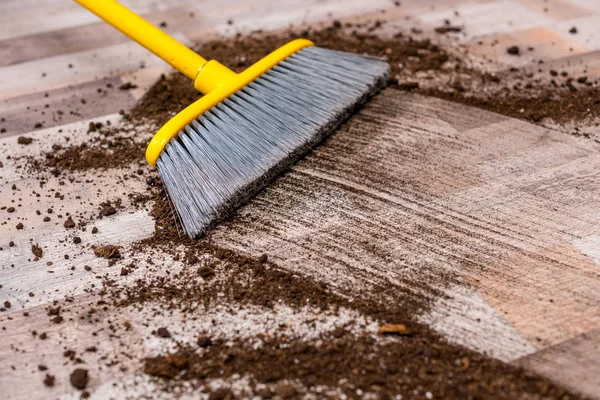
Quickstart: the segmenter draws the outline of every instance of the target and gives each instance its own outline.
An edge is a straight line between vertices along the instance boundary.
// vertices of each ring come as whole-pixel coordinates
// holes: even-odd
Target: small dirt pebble
[[[24,145],[28,145],[32,143],[33,141],[33,139],[29,137],[20,136],[17,140],[18,144]]]
[[[32,253],[38,258],[42,258],[43,255],[43,251],[41,247],[37,243],[33,245],[32,244],[31,249]]]
[[[45,386],[49,387],[53,387],[55,384],[55,377],[54,375],[46,374],[46,375],[43,382]]]
[[[116,214],[117,211],[115,207],[111,205],[105,205],[107,206],[103,206],[100,212],[100,215],[103,216],[110,216]]]
[[[100,257],[108,259],[116,259],[121,258],[121,255],[119,250],[119,246],[110,245],[106,245],[104,246],[98,247],[94,249],[94,254],[98,257]]]
[[[156,334],[158,337],[165,338],[170,338],[171,336],[171,335],[167,328],[163,327],[161,327],[157,329]]]
[[[509,47],[508,46],[507,50],[506,50],[508,54],[518,56],[521,54],[519,46],[514,45]]]
[[[278,385],[275,389],[275,393],[280,397],[283,399],[288,399],[293,397],[297,395],[298,391],[297,390],[293,385],[287,384],[281,384],[283,385]]]
[[[77,389],[81,390],[85,389],[87,385],[89,380],[88,371],[87,369],[78,368],[73,371],[70,376],[70,381],[71,385]]]
[[[66,229],[74,228],[76,225],[71,216],[69,216],[65,221],[63,225]]]
[[[209,347],[212,343],[212,342],[211,338],[205,335],[202,335],[197,338],[197,343],[199,347],[204,348]]]

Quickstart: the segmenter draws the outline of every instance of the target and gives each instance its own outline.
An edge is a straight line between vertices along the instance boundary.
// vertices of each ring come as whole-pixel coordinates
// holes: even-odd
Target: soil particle
[[[98,247],[94,249],[94,254],[98,257],[100,257],[108,259],[116,259],[121,258],[121,255],[119,250],[119,246],[110,245],[106,245],[104,246]]]
[[[185,254],[184,261],[185,261],[187,265],[195,265],[197,262],[198,264],[199,259],[196,254],[194,250],[190,250]]]
[[[204,266],[198,269],[198,275],[204,279],[208,279],[214,276],[215,274],[215,270],[207,266]]]
[[[129,90],[137,88],[137,85],[131,83],[131,82],[127,82],[119,86],[119,89],[122,90]]]
[[[165,356],[159,356],[145,359],[143,372],[148,375],[158,377],[169,379],[176,377],[180,372],[183,369],[187,366],[187,358],[186,358],[179,354],[169,354]]]
[[[69,216],[65,221],[63,225],[66,229],[74,228],[76,225],[71,216]]]
[[[398,84],[398,87],[403,90],[410,91],[417,89],[421,86],[420,85],[418,82],[412,81],[406,81]]]
[[[92,234],[94,234],[98,233],[98,229],[97,227],[93,227],[91,231]]]
[[[100,215],[103,216],[110,216],[116,214],[117,211],[115,207],[111,205],[107,205],[103,206],[100,212]]]
[[[55,384],[55,376],[48,374],[46,374],[46,375],[43,382],[45,386],[49,387],[53,387]]]
[[[37,243],[33,245],[32,244],[31,249],[32,253],[38,258],[42,258],[43,255],[43,251],[41,247]]]
[[[20,136],[17,140],[17,143],[23,145],[28,145],[32,143],[33,141],[33,139],[29,137]]]
[[[19,223],[16,225],[16,229],[19,230],[25,229],[24,228],[24,227],[23,223]]]
[[[209,398],[209,400],[230,400],[234,399],[234,396],[231,390],[227,388],[220,388],[210,393]]]
[[[74,236],[76,237],[73,237],[73,242],[74,244],[78,244],[82,243],[82,239],[78,236]]]
[[[508,54],[518,56],[522,53],[521,52],[519,46],[514,45],[509,47],[508,46],[507,50],[506,50]]]
[[[85,389],[87,385],[89,380],[88,371],[89,370],[85,369],[78,368],[73,371],[70,376],[70,381],[71,385],[77,389],[81,390]]]
[[[336,327],[332,332],[333,337],[337,338],[341,338],[342,337],[346,334],[346,330],[342,327]]]
[[[280,397],[283,399],[288,399],[293,397],[297,395],[298,391],[297,390],[293,385],[287,384],[281,384],[283,385],[278,385],[275,389],[275,393]]]
[[[204,348],[209,347],[212,343],[212,342],[211,338],[205,335],[202,335],[197,338],[197,343],[199,347]]]
[[[159,327],[156,332],[156,336],[163,338],[170,338],[171,336],[171,335],[167,328],[163,327]]]
[[[577,27],[574,26],[570,28],[569,33],[573,34],[577,34],[578,32],[578,31]]]
[[[446,25],[442,25],[444,26],[437,27],[435,28],[435,32],[439,34],[453,33],[457,33],[462,32],[463,28],[458,26]]]
[[[274,394],[270,388],[268,387],[262,387],[258,389],[257,388],[256,393],[260,398],[265,399],[270,399],[272,398]]]
[[[11,213],[15,212],[15,208],[13,207],[8,207],[6,211],[9,213]]]

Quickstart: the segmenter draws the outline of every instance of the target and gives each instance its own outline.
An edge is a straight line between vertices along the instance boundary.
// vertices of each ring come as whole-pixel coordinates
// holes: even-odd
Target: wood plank
[[[16,64],[60,55],[79,52],[128,42],[131,40],[109,25],[103,22],[97,22],[86,25],[59,29],[15,38],[11,38],[0,41],[0,66]],[[167,22],[166,31],[170,33],[182,30],[189,26],[193,26],[199,21],[194,17],[190,17],[190,12],[182,8],[173,8],[143,15],[150,22],[158,25],[162,22]]]
[[[546,26],[552,23],[552,19],[543,13],[530,8],[515,0],[504,0],[487,3],[477,3],[463,2],[455,8],[430,12],[418,15],[419,20],[435,26],[442,26],[445,20],[451,21],[455,24],[465,26],[465,38],[471,39],[481,36],[504,33],[532,28],[539,26]]]
[[[567,341],[515,361],[518,365],[550,378],[577,393],[588,393],[597,398],[600,391],[600,366],[598,362],[600,358],[600,330],[586,333]]]
[[[5,4],[4,0],[0,4],[4,4],[0,10],[0,40],[3,40],[47,32],[59,29],[76,27],[98,22],[100,19],[73,1],[57,1],[27,0],[19,2],[9,2]],[[150,2],[145,0],[126,0],[122,3],[138,13],[143,14],[178,6],[185,3],[185,0],[154,1]]]
[[[87,82],[97,79],[120,75],[138,69],[142,66],[149,67],[164,65],[163,61],[132,41],[100,49],[83,51],[79,53],[61,55],[14,65],[0,67],[0,100],[35,93],[44,92],[49,90]],[[183,35],[177,34],[173,36],[184,42],[188,40]],[[69,68],[70,63],[73,67]]]
[[[42,93],[34,93],[8,99],[3,101],[0,116],[4,122],[0,123],[0,127],[6,130],[0,137],[19,135],[35,130],[35,124],[41,123],[43,128],[65,125],[74,122],[117,113],[121,110],[128,110],[135,104],[136,99],[130,91],[123,91],[118,88],[124,83],[120,77],[112,77],[59,88]],[[158,74],[154,69],[152,77],[154,80]]]

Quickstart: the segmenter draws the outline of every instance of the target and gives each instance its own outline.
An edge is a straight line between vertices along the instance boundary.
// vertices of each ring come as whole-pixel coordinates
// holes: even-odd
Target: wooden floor
[[[284,268],[340,286],[374,287],[382,281],[407,291],[405,275],[416,276],[448,296],[433,301],[429,314],[419,317],[449,340],[536,371],[573,390],[600,400],[600,145],[596,141],[565,134],[562,130],[541,126],[431,98],[385,90],[331,140],[242,209],[242,215],[261,220],[250,228],[229,221],[213,231],[213,241],[252,255],[268,253]],[[85,143],[90,120],[120,122],[119,111],[131,108],[160,74],[168,70],[162,62],[105,25],[72,2],[55,0],[3,0],[0,4],[0,129],[0,206],[15,200],[11,186],[34,189],[38,183],[16,166],[18,157],[37,154],[68,134],[73,143]],[[446,19],[466,27],[450,44],[468,47],[474,58],[494,60],[485,67],[500,70],[515,66],[537,68],[536,59],[543,58],[556,68],[600,78],[600,1],[588,0],[403,0],[398,8],[389,0],[237,1],[131,0],[123,2],[156,23],[167,22],[166,30],[185,43],[257,29],[274,29],[335,18],[376,17],[389,20],[388,29],[418,27],[429,34]],[[10,300],[14,307],[0,315],[0,385],[6,398],[43,398],[49,393],[34,371],[39,363],[60,366],[64,346],[72,344],[72,337],[88,338],[93,327],[83,324],[65,329],[47,324],[44,307],[65,295],[76,296],[80,305],[90,301],[83,289],[97,279],[79,267],[89,264],[98,276],[108,271],[106,263],[66,242],[61,250],[65,235],[60,223],[42,223],[33,210],[53,206],[83,218],[89,214],[85,201],[144,190],[138,183],[126,182],[113,192],[97,193],[110,174],[99,172],[89,184],[84,173],[78,182],[49,181],[48,186],[66,194],[66,201],[22,197],[18,214],[0,213],[0,301]],[[88,245],[110,242],[124,245],[152,234],[155,224],[144,209],[99,222],[99,235],[81,234]],[[112,382],[140,379],[138,390],[153,392],[131,367],[126,374],[98,370],[90,386],[97,399],[109,395]],[[43,360],[35,359],[41,341],[28,342],[32,330],[49,332],[51,339],[45,348]],[[128,344],[149,352],[158,347],[142,329]],[[44,260],[53,260],[53,266],[31,262],[31,241],[48,247]],[[508,43],[536,49],[518,58],[505,54]],[[147,316],[143,313],[106,316],[106,320],[143,321]],[[51,396],[76,397],[69,384],[56,384]],[[135,90],[103,92],[108,84],[116,87],[131,81],[139,87]],[[30,146],[19,146],[15,139],[23,133],[35,139]],[[149,137],[155,127],[137,127],[143,138]],[[15,230],[17,221],[25,223],[25,230]],[[22,318],[23,310],[38,318]],[[359,169],[377,178],[366,179]],[[349,156],[339,157],[341,146]],[[496,47],[479,45],[497,41]],[[578,34],[567,32],[576,25]]]

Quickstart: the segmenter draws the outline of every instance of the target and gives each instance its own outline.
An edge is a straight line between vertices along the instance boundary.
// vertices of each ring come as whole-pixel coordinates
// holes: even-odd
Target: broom
[[[206,230],[252,197],[292,163],[304,155],[325,138],[359,106],[380,90],[386,84],[389,66],[383,59],[315,47],[309,40],[297,39],[281,47],[238,74],[214,60],[208,61],[114,0],[75,0],[168,63],[194,81],[194,87],[205,95],[171,119],[155,134],[146,151],[146,158],[150,165],[157,168],[186,234],[193,238],[202,235]]]

